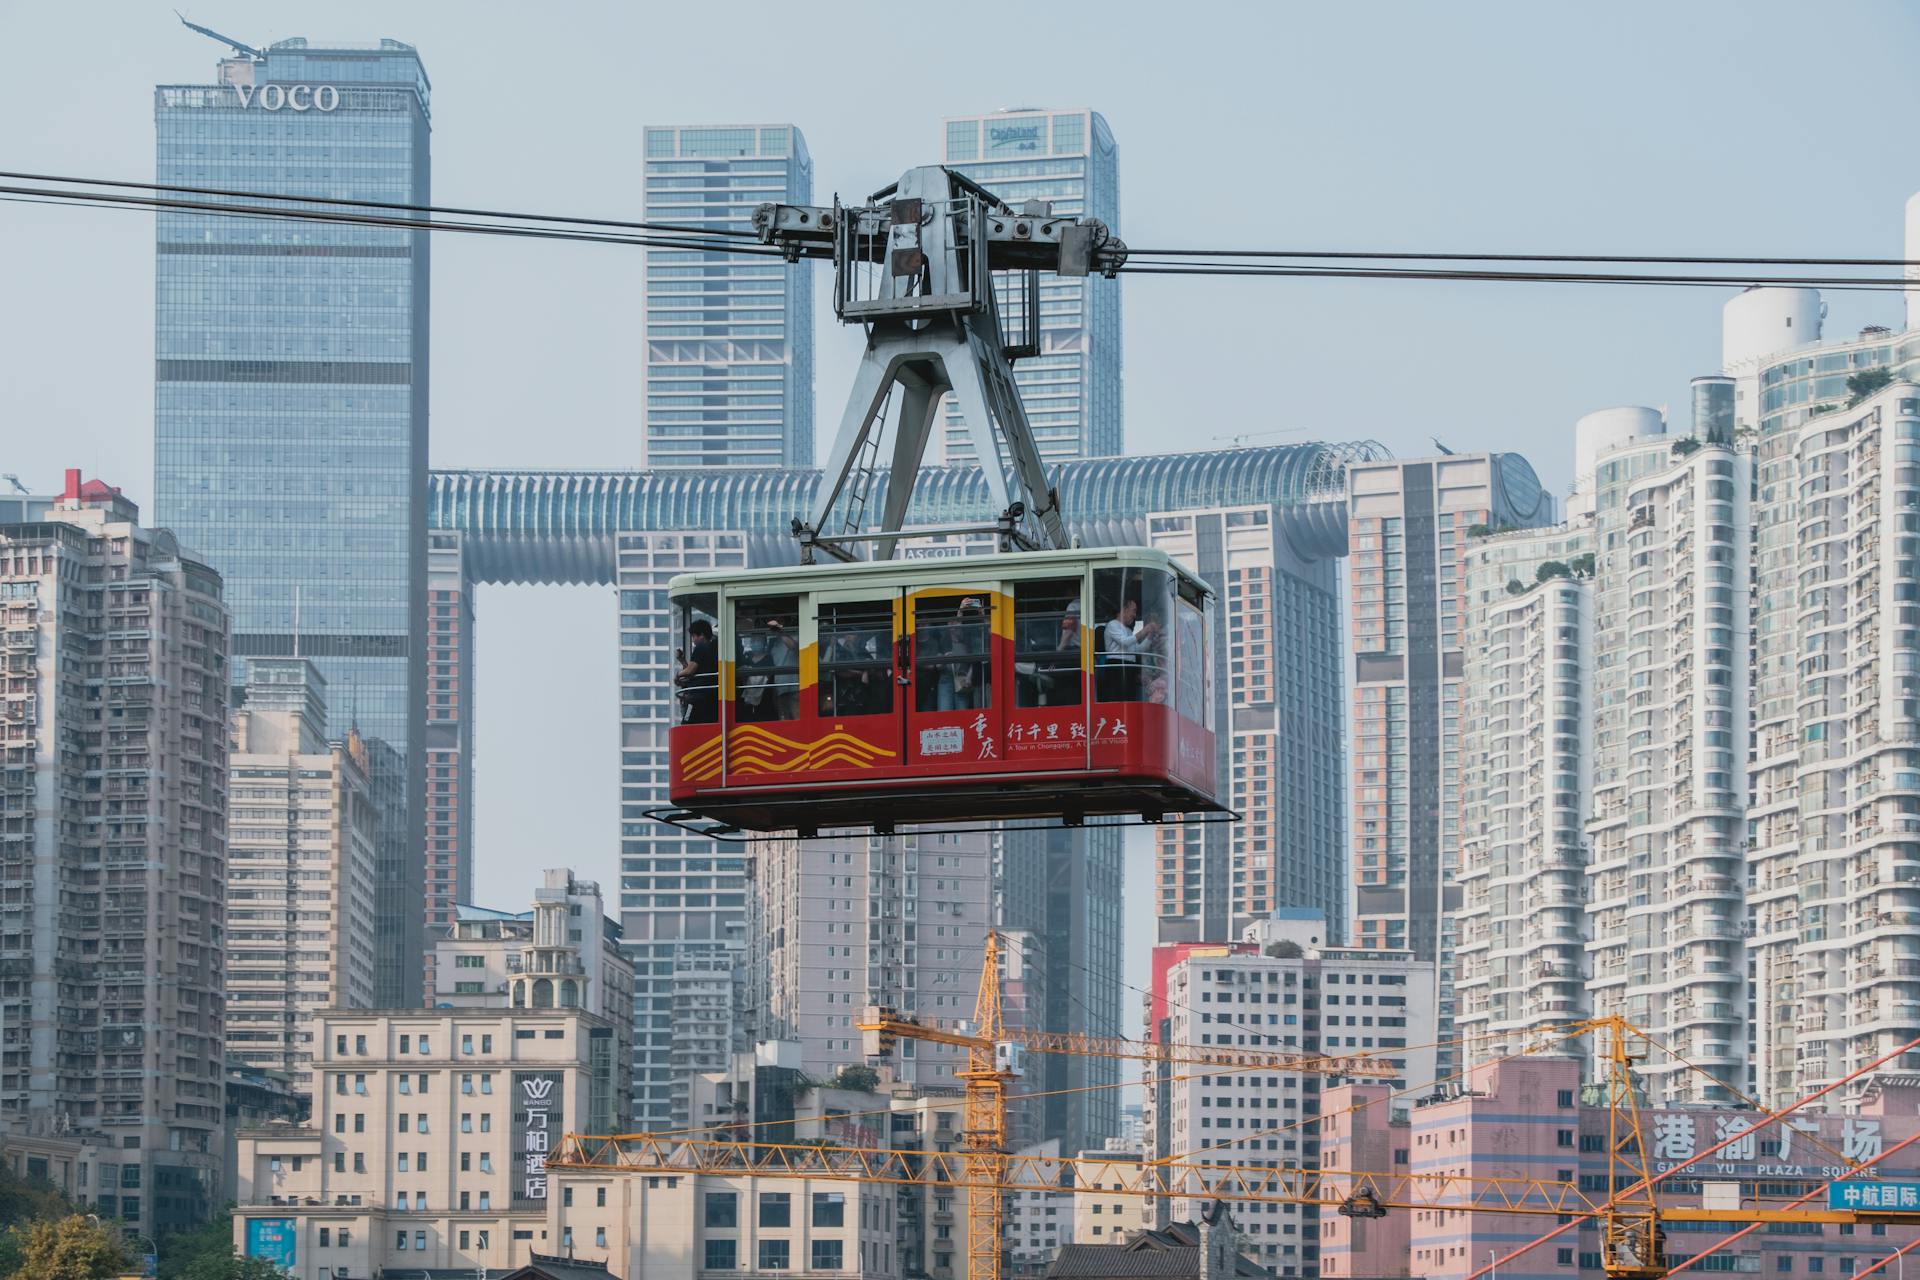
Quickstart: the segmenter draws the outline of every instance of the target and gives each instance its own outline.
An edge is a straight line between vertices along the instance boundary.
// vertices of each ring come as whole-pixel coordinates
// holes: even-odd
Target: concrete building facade
[[[1360,463],[1348,468],[1350,621],[1353,668],[1353,941],[1361,947],[1407,950],[1436,965],[1438,1038],[1452,1039],[1454,1018],[1454,934],[1460,902],[1459,865],[1460,718],[1464,667],[1464,561],[1472,528],[1533,528],[1553,520],[1553,502],[1526,461],[1517,454],[1448,454],[1437,458]],[[1441,1072],[1451,1069],[1452,1057],[1442,1053]]]
[[[992,837],[985,832],[805,842],[778,838],[754,840],[751,861],[747,1006],[757,1017],[756,1039],[799,1043],[802,1068],[812,1078],[826,1080],[842,1067],[868,1063],[858,1023],[868,1006],[881,1006],[948,1030],[973,1019],[987,931],[992,919]],[[957,1047],[902,1039],[895,1054],[896,1079],[920,1087],[955,1088],[954,1071],[965,1064],[965,1053]]]
[[[1227,782],[1227,802],[1244,817],[1235,824],[1172,824],[1156,832],[1156,911],[1161,942],[1224,940],[1278,907],[1316,909],[1342,937],[1347,919],[1342,761],[1344,746],[1337,567],[1330,559],[1303,552],[1292,529],[1267,505],[1149,515],[1148,538],[1200,574],[1215,590],[1212,643],[1219,655],[1209,696],[1216,739],[1216,775]]]
[[[183,554],[170,533],[142,527],[132,502],[71,470],[62,497],[33,522],[0,526],[0,1116],[6,1126],[91,1136],[111,1153],[87,1199],[104,1216],[120,1216],[150,1234],[199,1222],[219,1191],[226,1000],[227,723],[229,623],[219,574]]]
[[[332,743],[326,741],[325,678],[305,659],[257,658],[252,664],[244,702],[233,714],[227,883],[227,1057],[257,1071],[283,1072],[297,1092],[312,1094],[313,1016],[320,1008],[371,1008],[374,996],[375,943],[373,902],[379,818],[370,790],[365,746],[356,734]]]
[[[1175,959],[1165,972],[1165,1028],[1173,1043],[1309,1053],[1377,1053],[1396,1069],[1391,1088],[1420,1088],[1433,1078],[1436,1055],[1430,962],[1418,962],[1407,952],[1326,946],[1324,922],[1308,912],[1280,914],[1253,927],[1246,947],[1201,949]],[[1239,1071],[1205,1074],[1189,1071],[1150,1082],[1146,1094],[1147,1161],[1175,1157],[1268,1167],[1318,1167],[1321,1162],[1324,1077],[1304,1073]],[[1323,1214],[1313,1205],[1261,1203],[1235,1206],[1248,1253],[1277,1277],[1319,1275]],[[1199,1215],[1206,1203],[1196,1199],[1172,1198],[1149,1205],[1157,1224]]]
[[[429,534],[427,647],[428,659],[425,743],[425,933],[432,940],[453,925],[458,905],[472,901],[474,865],[473,788],[475,629],[474,590],[465,570],[459,533],[437,532]],[[434,950],[428,949],[422,990],[435,991]]]

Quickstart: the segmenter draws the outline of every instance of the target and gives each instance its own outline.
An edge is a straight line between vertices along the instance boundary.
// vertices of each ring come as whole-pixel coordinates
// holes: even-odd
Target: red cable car
[[[682,575],[668,586],[677,636],[670,796],[678,810],[655,815],[686,826],[705,818],[712,834],[745,831],[895,830],[898,825],[1043,819],[1075,826],[1091,817],[1227,813],[1218,797],[1210,683],[1211,601],[1208,587],[1161,552],[1138,548],[1025,552],[943,562],[920,559]]]

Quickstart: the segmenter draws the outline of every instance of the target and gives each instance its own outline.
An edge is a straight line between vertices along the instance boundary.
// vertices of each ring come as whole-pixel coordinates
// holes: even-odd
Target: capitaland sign
[[[328,112],[336,110],[340,102],[340,90],[332,85],[315,86],[302,84],[286,85],[270,83],[262,86],[234,85],[243,109],[256,105],[261,109],[269,111],[292,110],[298,112],[313,110]]]
[[[988,126],[989,149],[995,151],[1009,150],[1034,151],[1040,150],[1042,123],[1033,124]]]

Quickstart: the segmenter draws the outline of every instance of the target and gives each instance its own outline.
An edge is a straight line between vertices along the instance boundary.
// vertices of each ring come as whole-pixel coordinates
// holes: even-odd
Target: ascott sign
[[[272,111],[288,109],[298,112],[313,110],[332,113],[340,104],[340,90],[334,85],[313,86],[303,84],[287,85],[270,83],[263,86],[234,85],[243,109],[256,104],[263,110]]]

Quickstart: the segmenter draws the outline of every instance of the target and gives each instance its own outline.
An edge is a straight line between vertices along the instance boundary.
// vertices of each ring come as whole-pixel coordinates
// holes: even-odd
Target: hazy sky
[[[973,4],[959,12],[909,5],[834,11],[794,4],[195,1],[187,16],[246,41],[399,38],[419,47],[434,85],[434,196],[441,203],[634,218],[640,214],[642,124],[792,121],[804,131],[816,163],[816,197],[862,196],[940,154],[940,118],[1008,106],[1090,106],[1106,114],[1121,150],[1122,234],[1132,245],[1897,257],[1902,201],[1920,185],[1920,162],[1899,159],[1919,95],[1915,8],[1893,3],[1316,4]],[[1720,290],[1133,277],[1124,283],[1127,442],[1134,453],[1202,447],[1234,434],[1297,427],[1324,439],[1374,438],[1403,456],[1449,447],[1521,449],[1558,492],[1569,481],[1570,423],[1613,403],[1685,406],[1686,379],[1717,364]],[[630,249],[445,236],[433,248],[432,461],[436,467],[633,465],[639,453],[640,254]],[[149,217],[0,202],[0,467],[43,491],[73,465],[151,500],[153,247]],[[565,863],[615,882],[616,684],[611,591],[489,588],[480,597],[478,897],[509,906],[525,899],[527,869]],[[153,85],[210,82],[221,48],[179,26],[168,3],[0,3],[0,169],[151,180]],[[817,385],[820,424],[836,423],[858,342],[822,312]],[[1835,295],[1829,334],[1899,318],[1893,295]],[[1134,859],[1130,953],[1147,944],[1147,866]]]

